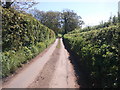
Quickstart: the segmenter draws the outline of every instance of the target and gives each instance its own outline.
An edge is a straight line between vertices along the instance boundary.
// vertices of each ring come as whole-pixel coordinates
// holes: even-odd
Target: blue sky
[[[112,15],[117,15],[118,9],[118,1],[120,0],[80,0],[78,1],[74,0],[74,3],[73,0],[62,1],[62,0],[60,1],[58,0],[56,3],[55,0],[47,0],[43,1],[43,0],[40,2],[39,0],[39,4],[38,4],[32,8],[36,8],[42,11],[50,11],[48,10],[57,11],[62,11],[63,9],[67,9],[74,10],[74,12],[76,12],[80,17],[81,15],[82,19],[85,23],[84,27],[85,26],[91,25],[96,25],[100,23],[103,20],[104,21],[108,20],[111,15],[114,16]],[[48,2],[49,1],[51,2]]]

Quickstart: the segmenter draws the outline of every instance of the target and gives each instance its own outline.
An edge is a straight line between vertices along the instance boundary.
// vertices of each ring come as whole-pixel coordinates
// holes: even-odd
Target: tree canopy
[[[72,10],[63,10],[62,12],[54,11],[48,11],[46,12],[35,9],[29,12],[32,13],[34,17],[40,21],[43,25],[45,25],[51,29],[55,31],[56,34],[60,32],[65,33],[69,32],[75,29],[76,28],[80,28],[81,26],[84,22],[83,22],[81,17],[76,14],[78,13],[76,13]]]

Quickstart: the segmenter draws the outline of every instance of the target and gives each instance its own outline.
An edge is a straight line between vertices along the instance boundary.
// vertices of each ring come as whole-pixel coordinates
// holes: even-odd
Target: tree
[[[33,5],[38,4],[35,2],[21,2],[18,0],[5,0],[1,2],[0,0],[1,7],[2,6],[4,8],[8,8],[13,7],[18,10],[22,10],[31,8]]]
[[[115,26],[118,22],[118,17],[114,16],[112,19],[112,22]]]
[[[0,1],[3,8],[10,8],[11,6],[14,2],[14,0],[10,0],[8,1],[9,0],[4,0],[4,2],[2,1],[3,2]]]
[[[12,6],[17,10],[22,11],[26,11],[31,8],[35,5],[39,3],[37,2],[14,2]]]
[[[45,16],[45,12],[43,11],[41,11],[37,9],[33,9],[28,12],[31,13],[33,16],[34,17],[41,22],[42,22],[42,19],[46,17],[43,16]]]
[[[79,16],[71,10],[64,10],[63,12],[53,11],[47,11],[47,12],[36,10],[38,9],[30,10],[33,11],[29,13],[33,14],[33,16],[37,19],[44,25],[45,25],[51,29],[55,31],[56,34],[60,32],[62,32],[66,33],[75,29],[76,28],[80,28],[83,23],[83,21],[82,21],[80,16]]]
[[[118,21],[120,24],[120,13],[118,11]]]
[[[57,12],[50,11],[46,12],[43,19],[41,19],[41,23],[45,25],[49,28],[53,30],[54,30],[54,31],[56,34],[60,31],[61,27],[60,16],[60,12]]]
[[[38,9],[33,9],[35,10],[31,10],[33,11],[31,12],[35,18],[39,20],[42,24],[53,30],[57,35],[58,31],[59,33],[61,29],[61,13],[56,11],[57,12],[50,11],[46,12],[37,10]]]
[[[76,28],[80,28],[81,26],[84,22],[82,21],[80,16],[79,16],[74,12],[72,11],[74,10],[63,10],[62,15],[62,17],[63,21],[62,19],[63,25],[65,32],[66,33],[75,29]]]

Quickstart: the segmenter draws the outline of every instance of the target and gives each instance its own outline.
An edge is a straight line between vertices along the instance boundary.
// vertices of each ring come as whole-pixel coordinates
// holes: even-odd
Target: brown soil
[[[51,80],[55,70],[57,61],[58,61],[59,56],[60,52],[59,53],[60,48],[56,48],[53,53],[51,57],[48,62],[44,65],[43,69],[40,73],[39,75],[35,80],[28,88],[49,88],[49,84]],[[59,46],[58,44],[57,46]]]

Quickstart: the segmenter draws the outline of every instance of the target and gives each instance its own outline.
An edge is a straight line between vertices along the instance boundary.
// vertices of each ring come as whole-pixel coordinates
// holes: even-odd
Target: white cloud
[[[103,15],[96,16],[98,15],[95,16],[97,17],[92,16],[84,17],[83,20],[85,23],[84,27],[85,26],[92,26],[100,24],[101,21],[105,21],[104,22],[108,20],[110,18],[106,15],[107,16]]]

